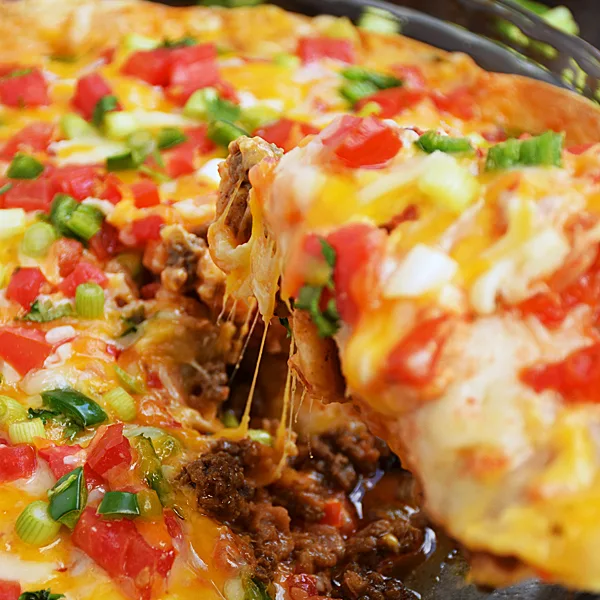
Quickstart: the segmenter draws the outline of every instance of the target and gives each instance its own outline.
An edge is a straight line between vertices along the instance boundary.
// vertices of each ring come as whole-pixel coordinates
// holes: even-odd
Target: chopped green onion
[[[169,505],[171,502],[172,490],[162,471],[161,463],[154,449],[152,441],[143,435],[138,435],[131,439],[139,455],[139,464],[142,476],[150,487],[156,492],[163,506]]]
[[[240,424],[239,420],[231,410],[227,410],[221,417],[221,421],[226,428],[237,428]]]
[[[124,268],[128,271],[132,278],[135,279],[142,273],[142,258],[139,253],[131,252],[125,252],[120,254],[116,258],[117,262]]]
[[[403,84],[402,80],[393,75],[386,74],[357,66],[350,66],[341,71],[341,75],[346,79],[350,81],[366,81],[372,83],[380,90],[398,87],[401,87]]]
[[[23,542],[37,547],[41,547],[46,545],[53,541],[58,535],[61,525],[52,519],[49,513],[49,504],[43,501],[39,500],[29,504],[18,517],[15,525],[15,529],[18,536]]]
[[[23,68],[21,69],[16,69],[2,76],[1,79],[5,80],[7,79],[11,79],[24,76],[29,74],[33,72],[33,68]]]
[[[194,37],[186,36],[175,40],[165,39],[162,44],[162,47],[171,49],[176,48],[187,47],[197,45],[197,41]]]
[[[107,137],[117,140],[121,140],[126,138],[138,129],[138,121],[132,113],[124,111],[113,111],[105,115],[103,127]]]
[[[298,298],[295,304],[296,308],[308,311],[317,328],[318,333],[320,337],[324,338],[333,336],[338,330],[340,326],[339,322],[340,318],[333,298],[329,301],[324,311],[321,310],[320,305],[321,297],[324,287],[321,285],[304,285],[299,292]]]
[[[270,600],[270,596],[267,591],[263,583],[257,580],[248,578],[244,583],[245,595],[244,600]]]
[[[415,142],[417,146],[427,153],[432,153],[437,150],[448,153],[465,153],[472,152],[473,148],[468,138],[461,138],[446,136],[438,134],[434,131],[429,131],[424,134]]]
[[[226,121],[214,121],[208,124],[207,137],[217,144],[226,147],[233,141],[237,139],[241,136],[245,136],[249,134],[242,129],[231,123]]]
[[[0,240],[7,240],[21,233],[25,230],[26,222],[26,212],[21,208],[13,208],[9,209],[0,209]]]
[[[277,66],[284,67],[290,69],[294,69],[300,67],[301,61],[299,57],[295,55],[287,53],[280,53],[274,56],[274,62]]]
[[[63,524],[73,530],[87,502],[87,489],[83,467],[77,467],[77,468],[61,477],[53,487],[48,492],[49,502],[49,514],[54,520]]]
[[[115,371],[117,378],[123,387],[124,387],[131,392],[136,393],[143,393],[146,391],[145,386],[142,381],[138,378],[131,375],[128,372],[116,365],[115,366]]]
[[[110,156],[106,158],[106,169],[110,172],[134,169],[138,167],[139,163],[135,160],[131,151],[126,152],[121,154]]]
[[[26,420],[28,416],[27,410],[16,400],[8,396],[0,395],[0,424],[5,428],[13,423]]]
[[[136,415],[136,406],[135,401],[129,393],[121,387],[117,387],[104,394],[103,399],[112,409],[117,415],[120,420],[125,421],[131,421],[135,419]]]
[[[387,10],[371,6],[367,6],[358,21],[358,27],[370,31],[382,34],[397,34],[400,30],[400,23],[398,18]]]
[[[52,304],[52,302],[48,300],[41,302],[40,300],[36,300],[31,307],[28,313],[23,318],[23,320],[40,323],[44,323],[73,315],[73,306],[68,302],[62,302],[56,305]]]
[[[51,589],[43,589],[45,590],[30,591],[21,593],[18,600],[59,600],[66,597],[64,594],[57,594],[51,593]]]
[[[273,439],[271,435],[267,431],[260,429],[248,429],[248,437],[252,440],[261,444],[268,446],[273,446]]]
[[[379,90],[377,86],[371,82],[367,81],[349,81],[340,88],[340,94],[353,105],[363,98],[370,96]]]
[[[13,183],[10,182],[0,186],[0,195],[1,195],[11,190],[13,186]]]
[[[152,444],[159,459],[163,461],[180,453],[181,451],[181,443],[171,435],[165,434],[152,439]]]
[[[46,438],[46,434],[44,425],[41,419],[37,418],[29,420],[11,423],[8,428],[9,438],[13,444],[33,444],[35,438]]]
[[[126,50],[130,51],[147,50],[151,50],[160,46],[160,41],[146,36],[134,33],[127,34],[122,42]]]
[[[163,512],[163,508],[156,492],[151,489],[144,489],[137,493],[137,498],[141,517],[151,520],[154,520],[160,518]]]
[[[419,190],[428,197],[430,201],[440,208],[460,213],[476,199],[479,191],[479,185],[476,177],[465,167],[459,164],[454,156],[438,151],[431,154],[426,158],[426,162],[417,182]]]
[[[76,289],[75,302],[76,312],[82,317],[88,319],[98,319],[103,317],[104,313],[104,306],[105,298],[103,289],[97,283],[84,283],[78,285]]]
[[[51,224],[43,222],[38,222],[31,225],[25,232],[22,244],[22,250],[25,255],[36,258],[45,256],[48,252],[50,248],[57,238],[57,234],[54,228]]]
[[[60,127],[62,135],[69,140],[95,136],[97,131],[84,119],[80,116],[74,113],[67,113],[60,119]]]
[[[97,513],[106,517],[117,517],[134,518],[140,515],[140,510],[136,493],[113,491],[115,492],[106,492],[98,508]]]
[[[100,127],[104,122],[105,117],[108,112],[115,111],[118,107],[118,99],[113,95],[107,95],[100,98],[96,104],[93,112],[92,121],[95,126]]]
[[[52,203],[50,211],[50,220],[60,234],[69,236],[73,234],[67,225],[73,212],[78,208],[79,204],[74,198],[65,194],[57,194]]]
[[[15,154],[15,156],[9,166],[6,175],[12,179],[35,179],[43,172],[44,168],[43,164],[33,157],[22,153]]]
[[[549,131],[541,135],[523,140],[510,139],[489,148],[486,160],[485,169],[489,171],[508,169],[517,166],[555,166],[560,167],[562,163],[562,150],[564,138],[563,134]]]
[[[103,409],[94,401],[78,391],[71,388],[65,389],[57,389],[46,391],[41,394],[44,405],[70,418],[75,422],[82,427],[94,426],[107,420],[107,416]]]
[[[94,235],[100,231],[104,217],[103,213],[97,208],[93,206],[84,204],[79,204],[75,210],[71,213],[66,225],[69,231],[77,237],[84,241],[89,241]]]
[[[243,110],[240,119],[241,124],[248,132],[253,132],[260,127],[264,126],[278,120],[280,116],[280,112],[272,107],[265,105],[258,105]]]
[[[236,121],[241,115],[241,110],[239,106],[226,100],[220,98],[216,89],[209,87],[198,90],[192,94],[184,107],[184,114],[189,117],[212,120],[218,120],[232,122]]]
[[[132,157],[136,165],[141,165],[148,156],[155,152],[156,148],[156,143],[151,134],[147,131],[137,131],[129,135],[126,142],[131,151]]]
[[[155,183],[160,184],[165,183],[171,181],[171,178],[166,174],[151,168],[146,165],[141,165],[139,168],[139,172],[144,174],[151,178]]]
[[[181,129],[174,127],[164,127],[157,133],[157,142],[158,148],[162,150],[171,148],[184,142],[188,139]]]

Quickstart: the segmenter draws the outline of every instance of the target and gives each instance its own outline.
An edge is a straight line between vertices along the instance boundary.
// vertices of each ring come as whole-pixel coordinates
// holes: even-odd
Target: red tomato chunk
[[[4,75],[0,79],[0,103],[8,106],[17,107],[27,107],[44,106],[50,104],[50,99],[48,95],[47,84],[41,71],[37,68],[31,68],[16,67],[7,73],[4,70]]]
[[[425,93],[422,88],[397,87],[397,88],[384,89],[362,99],[356,105],[356,110],[359,111],[366,105],[370,103],[375,103],[379,105],[380,111],[377,116],[381,118],[392,118],[411,108],[417,104],[425,97]]]
[[[348,40],[325,37],[308,37],[299,39],[297,53],[303,62],[306,63],[317,61],[323,58],[328,58],[337,60],[347,63],[354,63],[356,59],[355,52],[352,42]]]
[[[164,219],[158,215],[148,215],[150,216],[134,221],[131,230],[132,234],[135,239],[137,244],[142,245],[151,240],[156,240],[160,238],[160,230],[164,223]]]
[[[20,374],[24,376],[33,369],[37,369],[42,367],[46,358],[52,353],[52,346],[45,341],[44,334],[38,330],[21,327],[5,327],[0,329],[0,357],[6,361]]]
[[[21,586],[19,582],[13,581],[0,580],[0,600],[18,600],[21,593]]]
[[[39,450],[39,456],[47,462],[52,472],[57,479],[67,474],[77,467],[82,466],[85,460],[84,452],[82,446],[76,445],[48,446]]]
[[[18,303],[28,311],[40,292],[42,287],[47,281],[40,269],[37,267],[25,267],[15,270],[8,285],[6,293],[7,298]]]
[[[88,456],[87,463],[92,470],[99,475],[105,476],[112,468],[131,465],[132,457],[129,441],[123,436],[123,424],[114,424],[98,432],[93,442]]]
[[[78,79],[74,96],[72,99],[72,104],[85,119],[91,119],[98,101],[105,96],[113,94],[112,90],[102,76],[95,72]]]
[[[151,181],[140,181],[132,185],[131,189],[136,207],[143,208],[154,206],[160,203],[160,197],[157,185]]]
[[[81,284],[91,282],[96,283],[102,287],[107,287],[108,279],[102,269],[88,262],[81,261],[74,269],[58,286],[61,291],[68,297],[74,297],[77,287]]]
[[[4,483],[31,477],[35,470],[37,463],[35,449],[29,445],[24,445],[12,446],[0,445],[0,482]]]
[[[46,152],[54,134],[54,127],[51,123],[41,123],[33,123],[25,127],[9,139],[4,145],[0,153],[0,159],[8,161],[12,159],[17,152]]]
[[[300,122],[285,118],[276,122],[257,129],[252,135],[260,137],[267,141],[276,145],[287,152],[296,147],[301,140],[309,135],[319,133],[318,129],[307,123]]]
[[[48,212],[54,195],[52,183],[45,178],[41,177],[35,180],[11,181],[11,188],[6,192],[0,196],[0,207],[5,208],[22,208],[27,211],[34,211],[38,210]]]
[[[157,548],[150,545],[138,531],[133,522],[126,520],[104,520],[91,508],[87,508],[81,516],[72,534],[72,542],[89,556],[113,578],[120,583],[128,595],[145,600],[149,598],[153,587],[169,574],[175,557],[175,552],[172,546],[167,548]]]

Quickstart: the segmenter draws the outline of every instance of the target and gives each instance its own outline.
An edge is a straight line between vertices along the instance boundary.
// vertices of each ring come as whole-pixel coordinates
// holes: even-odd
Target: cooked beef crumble
[[[336,527],[326,522],[327,504],[337,500],[343,501],[363,477],[372,477],[389,457],[388,449],[359,423],[351,423],[342,428],[298,442],[298,453],[278,478],[264,477],[269,471],[273,472],[272,449],[247,439],[236,442],[221,439],[215,442],[212,450],[187,466],[180,477],[182,484],[194,487],[199,509],[206,514],[230,526],[247,544],[254,554],[253,577],[268,584],[280,566],[293,565],[294,572],[312,576],[318,584],[319,595],[352,600],[404,600],[415,598],[396,576],[396,562],[418,551],[423,544],[424,532],[404,510],[373,510],[355,525]]]

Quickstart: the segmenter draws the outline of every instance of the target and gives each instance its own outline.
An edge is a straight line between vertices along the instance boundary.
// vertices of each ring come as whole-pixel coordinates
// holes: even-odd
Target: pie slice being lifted
[[[502,122],[519,137],[490,141],[457,123],[427,131],[372,117],[344,116],[285,155],[259,138],[242,138],[231,144],[229,159],[221,166],[221,194],[216,221],[208,234],[214,260],[227,273],[230,293],[239,298],[255,297],[266,321],[276,315],[291,326],[296,350],[290,364],[313,396],[356,403],[372,430],[387,441],[420,482],[428,515],[471,552],[474,579],[495,586],[533,575],[577,589],[600,591],[600,407],[600,339],[597,332],[600,301],[600,176],[599,113],[582,101],[544,85],[514,77],[485,75],[474,102],[479,117]]]

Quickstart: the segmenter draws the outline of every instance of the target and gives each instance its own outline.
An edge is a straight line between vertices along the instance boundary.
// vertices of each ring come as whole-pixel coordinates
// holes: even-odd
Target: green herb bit
[[[151,168],[146,165],[141,165],[139,168],[139,172],[146,175],[156,183],[160,184],[168,182],[172,180],[168,175],[157,170]]]
[[[103,213],[97,208],[93,206],[85,204],[79,204],[71,213],[65,224],[71,235],[76,237],[86,242],[90,240],[95,235],[100,231],[104,217]]]
[[[386,89],[400,87],[403,85],[403,81],[394,75],[384,74],[357,66],[352,66],[341,71],[342,76],[349,81],[366,81],[372,83],[379,89]]]
[[[107,420],[107,415],[99,404],[75,389],[69,388],[65,389],[57,389],[46,391],[41,394],[44,406],[49,408],[70,418],[80,426],[85,427],[97,425]]]
[[[503,170],[518,166],[555,166],[560,167],[562,163],[562,151],[565,135],[549,131],[541,135],[524,140],[510,139],[489,148],[485,165],[486,171]]]
[[[146,158],[154,153],[157,147],[156,142],[150,132],[146,131],[137,131],[129,135],[126,142],[131,152],[133,161],[136,163],[136,166],[140,165],[144,162]]]
[[[51,589],[44,589],[46,590],[30,591],[21,593],[18,600],[60,600],[61,598],[65,598],[65,594],[59,594],[51,593]]]
[[[84,474],[83,467],[77,467],[77,468],[60,478],[54,486],[48,492],[50,516],[55,520],[65,525],[70,529],[74,528],[87,502],[87,488]]]
[[[468,138],[462,138],[446,136],[438,134],[434,131],[429,131],[419,137],[415,143],[419,148],[428,153],[432,153],[435,151],[441,151],[447,153],[468,153],[474,150]]]
[[[244,600],[272,600],[266,589],[263,583],[253,578],[246,581],[244,587],[245,591],[245,595]]]
[[[63,437],[70,441],[71,441],[84,429],[79,424],[69,417],[56,411],[41,409],[34,409],[30,408],[28,411],[28,418],[33,419],[40,418],[44,424],[53,424],[62,428],[63,430]]]
[[[227,147],[232,142],[242,136],[247,136],[248,132],[227,121],[217,121],[210,122],[207,131],[207,137],[216,144]]]
[[[3,80],[16,78],[24,76],[29,74],[33,72],[33,68],[23,68],[21,69],[16,69],[7,74],[2,76],[1,79]]]
[[[71,316],[73,313],[73,308],[71,304],[67,302],[60,303],[55,305],[49,300],[44,301],[36,300],[32,305],[29,312],[23,317],[23,320],[40,323],[50,322],[61,318]]]
[[[0,187],[0,195],[1,195],[9,191],[13,186],[13,184],[9,182]]]
[[[279,318],[279,321],[281,325],[285,328],[287,333],[286,336],[289,339],[293,338],[292,337],[292,330],[289,322],[289,318],[285,317],[286,318]]]
[[[94,108],[92,119],[93,124],[97,127],[99,127],[103,124],[106,113],[118,110],[118,99],[113,95],[106,95],[99,99]]]
[[[328,303],[325,310],[321,312],[320,305],[323,290],[323,286],[305,285],[299,291],[298,299],[295,305],[297,309],[306,310],[310,314],[313,321],[317,327],[317,330],[320,337],[324,338],[333,336],[338,330],[340,326],[339,322],[340,318],[333,298]]]
[[[229,428],[237,428],[240,424],[239,420],[236,416],[232,410],[227,410],[221,417],[221,421],[224,427]]]
[[[107,171],[111,172],[136,169],[140,164],[135,160],[131,151],[127,151],[127,152],[107,157],[105,164]]]
[[[146,390],[144,383],[140,378],[132,376],[126,371],[119,366],[115,365],[115,373],[121,385],[128,391],[134,393],[140,394],[145,392]]]
[[[68,195],[64,194],[57,194],[52,203],[50,213],[50,220],[60,234],[66,236],[71,236],[72,232],[67,225],[73,212],[78,208],[79,204],[75,199]]]
[[[176,40],[165,39],[162,44],[162,47],[167,48],[177,48],[193,46],[198,44],[197,40],[190,36],[186,36]]]
[[[134,518],[140,516],[140,510],[137,498],[137,494],[133,493],[116,491],[112,492],[106,492],[98,508],[97,513],[105,517],[128,518]]]
[[[36,179],[44,170],[44,165],[32,156],[18,152],[15,156],[9,166],[6,174],[8,178],[24,180]]]
[[[131,440],[138,454],[139,466],[143,477],[147,483],[157,494],[163,506],[167,506],[171,504],[172,500],[172,490],[162,471],[162,467],[151,440],[143,435],[139,435]]]
[[[157,135],[157,142],[158,148],[162,150],[171,148],[187,141],[187,137],[182,130],[176,127],[165,127],[160,129]]]
[[[260,429],[248,429],[248,436],[251,440],[266,446],[273,446],[273,438],[271,434],[264,430]]]
[[[340,93],[351,105],[355,105],[358,101],[375,93],[380,89],[377,86],[371,82],[367,81],[349,81],[340,88]]]
[[[198,90],[189,98],[184,108],[184,114],[190,117],[195,118],[206,119],[210,121],[218,120],[219,121],[235,122],[241,117],[241,110],[239,106],[227,100],[220,98],[216,89],[211,87]]]

